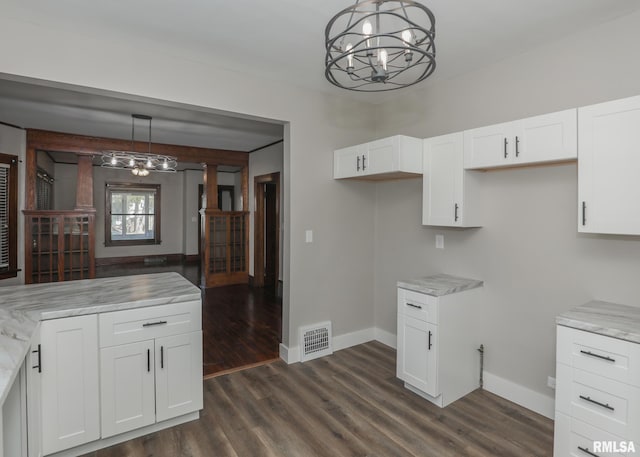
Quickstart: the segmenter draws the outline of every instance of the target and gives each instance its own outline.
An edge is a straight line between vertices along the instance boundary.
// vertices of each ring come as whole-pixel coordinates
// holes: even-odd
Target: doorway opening
[[[254,287],[273,287],[277,292],[279,288],[279,278],[280,228],[280,172],[268,174],[254,177],[254,192],[256,204],[254,223]]]

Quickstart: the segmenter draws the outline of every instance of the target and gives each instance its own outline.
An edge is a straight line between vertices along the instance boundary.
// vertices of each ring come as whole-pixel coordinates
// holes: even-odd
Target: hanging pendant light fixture
[[[330,20],[325,31],[326,58],[325,63],[325,77],[333,84],[344,89],[367,92],[374,92],[398,89],[415,84],[427,78],[435,69],[435,17],[431,11],[417,1],[383,0],[356,0],[355,4],[341,11]]]
[[[106,150],[102,152],[102,161],[101,166],[107,168],[126,169],[131,170],[132,175],[144,177],[149,175],[150,171],[161,172],[176,172],[177,162],[176,157],[151,153],[151,128],[152,116],[137,114],[132,114],[132,130],[131,151]],[[148,153],[143,153],[135,152],[135,120],[147,120],[149,124],[148,143]]]

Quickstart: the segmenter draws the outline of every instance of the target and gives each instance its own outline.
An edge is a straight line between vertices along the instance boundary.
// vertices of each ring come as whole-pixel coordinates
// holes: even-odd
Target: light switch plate
[[[442,234],[436,234],[435,239],[436,240],[435,245],[437,249],[444,249],[444,235]]]
[[[313,231],[311,230],[306,230],[305,233],[305,242],[308,243],[312,243],[313,241]]]

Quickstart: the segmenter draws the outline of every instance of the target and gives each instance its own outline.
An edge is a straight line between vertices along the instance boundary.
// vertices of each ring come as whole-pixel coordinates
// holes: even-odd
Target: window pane
[[[123,194],[114,192],[111,196],[111,212],[114,214],[121,214],[123,211]]]
[[[150,214],[154,214],[155,212],[155,206],[154,199],[155,201],[154,195],[152,192],[149,196],[149,204],[148,213]]]
[[[122,223],[122,216],[112,216],[111,219],[111,235],[112,239],[114,239],[121,238],[123,234],[122,231],[123,228]]]
[[[145,206],[145,194],[136,193],[134,194],[128,194],[126,198],[127,205],[126,212],[128,214],[147,214],[147,209]]]

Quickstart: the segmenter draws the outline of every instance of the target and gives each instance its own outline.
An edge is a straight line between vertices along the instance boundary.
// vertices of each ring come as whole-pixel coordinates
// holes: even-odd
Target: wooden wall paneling
[[[27,144],[25,160],[25,172],[26,170],[25,187],[26,192],[25,199],[25,210],[36,210],[36,177],[37,169],[36,152],[35,148]]]
[[[79,209],[94,208],[93,193],[93,177],[92,156],[83,154],[78,156],[77,182],[76,199],[76,208]]]

